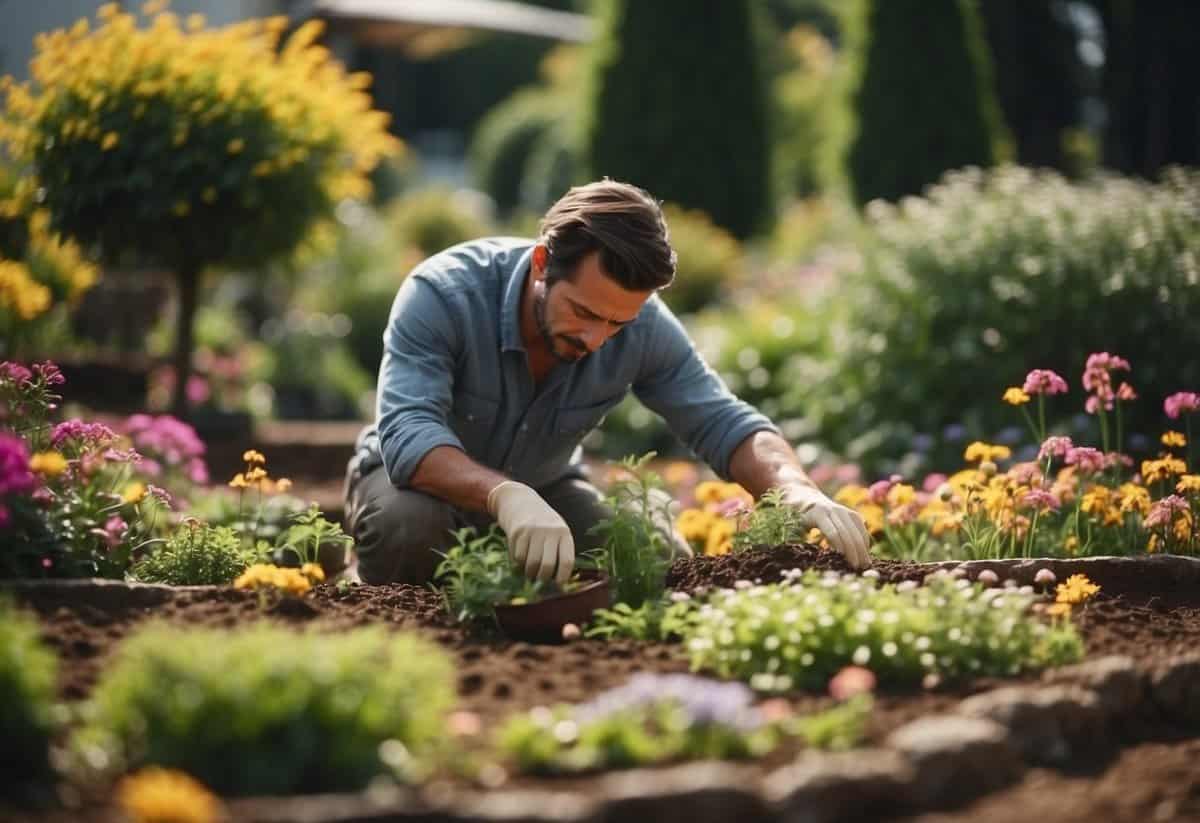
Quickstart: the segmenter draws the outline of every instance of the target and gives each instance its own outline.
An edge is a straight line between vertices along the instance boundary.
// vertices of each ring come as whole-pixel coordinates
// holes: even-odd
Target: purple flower
[[[21,438],[6,434],[0,433],[0,497],[15,494],[26,494],[32,491],[35,485],[35,478],[29,467],[30,456],[25,443]]]
[[[574,707],[574,718],[580,725],[602,721],[616,714],[654,707],[669,702],[677,704],[687,716],[690,725],[721,725],[742,731],[752,731],[764,722],[753,705],[754,695],[751,689],[742,683],[717,681],[685,674],[660,675],[649,673],[639,673],[622,686],[603,692],[588,702]]]
[[[1192,413],[1200,410],[1200,394],[1193,392],[1177,392],[1167,397],[1164,402],[1164,411],[1169,418],[1176,419],[1183,413]]]
[[[1050,395],[1068,392],[1068,386],[1065,380],[1055,372],[1051,370],[1035,369],[1028,373],[1022,388],[1028,395]]]

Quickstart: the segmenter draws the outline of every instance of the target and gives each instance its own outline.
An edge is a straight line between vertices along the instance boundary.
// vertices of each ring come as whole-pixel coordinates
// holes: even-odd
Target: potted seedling
[[[567,624],[581,625],[587,623],[596,609],[609,607],[611,599],[608,575],[592,565],[589,555],[580,556],[580,569],[565,583],[528,580],[511,561],[503,533],[495,525],[481,536],[472,527],[456,531],[456,544],[442,554],[443,559],[436,570],[435,581],[452,616],[461,623],[493,620],[506,635],[518,639],[542,642],[560,640]]]

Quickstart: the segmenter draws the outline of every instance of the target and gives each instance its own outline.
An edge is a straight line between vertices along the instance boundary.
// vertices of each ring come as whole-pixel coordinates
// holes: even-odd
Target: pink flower
[[[1021,501],[1024,506],[1040,511],[1058,511],[1060,506],[1060,502],[1056,495],[1048,491],[1041,489],[1033,489],[1024,494]]]
[[[890,525],[902,527],[916,521],[922,508],[921,504],[915,501],[911,501],[893,509],[887,515],[887,520]]]
[[[1122,382],[1119,386],[1116,395],[1117,399],[1123,401],[1129,401],[1136,400],[1138,396],[1132,386],[1126,382]]]
[[[858,694],[872,692],[876,685],[876,677],[870,669],[861,666],[851,665],[843,668],[829,681],[829,692],[836,700],[846,700]]]
[[[11,517],[9,509],[2,503],[0,503],[0,529],[3,529],[7,527],[11,521]]]
[[[1024,382],[1023,389],[1028,395],[1050,395],[1068,392],[1068,386],[1065,380],[1052,370],[1036,369],[1029,372]]]
[[[931,473],[925,477],[922,486],[923,491],[930,493],[936,492],[940,487],[944,483],[948,480],[947,475],[940,473]]]
[[[1103,385],[1111,387],[1111,377],[1110,372],[1118,370],[1127,371],[1131,368],[1129,362],[1118,356],[1105,352],[1090,354],[1085,364],[1085,369],[1082,380],[1084,388],[1089,391],[1094,391]]]
[[[29,468],[30,455],[22,438],[0,433],[0,497],[15,494],[27,494],[35,488],[35,478]]]
[[[109,548],[113,548],[119,545],[128,529],[128,525],[119,515],[113,515],[107,521],[104,527],[105,541]]]
[[[1189,511],[1189,506],[1186,500],[1180,496],[1174,494],[1165,497],[1154,503],[1144,522],[1145,528],[1154,528],[1162,526],[1169,526],[1173,521],[1176,514]]]
[[[1164,411],[1169,418],[1176,419],[1183,413],[1192,413],[1200,410],[1200,394],[1193,392],[1178,392],[1167,397],[1164,402]]]
[[[894,483],[890,480],[881,480],[874,483],[869,487],[868,492],[870,501],[877,505],[883,505],[886,501],[887,495]]]
[[[1134,460],[1130,456],[1117,452],[1109,452],[1104,455],[1105,467],[1114,467],[1121,466],[1127,468],[1134,466]]]
[[[1065,456],[1074,446],[1070,438],[1066,436],[1052,436],[1047,438],[1042,444],[1038,453],[1038,460],[1044,460],[1050,457],[1061,458]]]
[[[1093,474],[1102,471],[1105,466],[1105,455],[1098,450],[1090,447],[1075,447],[1068,451],[1065,458],[1066,465],[1076,465],[1082,474]]]
[[[1033,461],[1018,463],[1009,468],[1007,475],[1016,482],[1023,485],[1034,485],[1041,480],[1042,470],[1038,463]]]
[[[32,374],[29,369],[20,364],[10,361],[0,362],[0,379],[10,381],[15,384],[25,384],[30,382],[32,378]]]
[[[80,445],[108,446],[116,438],[116,434],[106,425],[99,423],[86,423],[78,419],[71,419],[58,424],[54,429],[51,436],[51,446],[57,449],[67,442],[75,440],[80,441]]]

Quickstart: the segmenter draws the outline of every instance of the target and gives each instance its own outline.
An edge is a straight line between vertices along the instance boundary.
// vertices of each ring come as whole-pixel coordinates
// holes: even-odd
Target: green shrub
[[[614,602],[626,604],[635,609],[650,601],[658,600],[664,592],[666,575],[675,551],[669,537],[674,517],[670,509],[671,498],[665,491],[660,477],[645,467],[655,455],[651,452],[639,458],[631,456],[624,459],[621,465],[625,473],[610,486],[605,500],[612,514],[592,528],[592,532],[604,540],[603,546],[598,550],[599,562],[612,581]]]
[[[1027,613],[1035,595],[1002,589],[989,589],[941,574],[922,587],[878,585],[870,578],[829,573],[823,577],[812,571],[788,576],[782,583],[719,591],[686,627],[685,638],[694,669],[710,670],[722,677],[737,677],[764,691],[822,687],[833,674],[850,663],[871,668],[881,682],[913,686],[930,674],[945,680],[976,676],[1010,676],[1048,666],[1071,662],[1083,655],[1083,644],[1068,621],[1049,626]]]
[[[961,0],[865,0],[865,18],[857,29],[856,48],[860,76],[852,95],[857,128],[848,150],[848,171],[855,199],[862,205],[876,198],[892,200],[920,192],[925,185],[935,182],[946,170],[969,165],[991,165],[996,159],[1002,126],[991,78],[989,57],[974,4]]]
[[[259,558],[244,546],[241,536],[232,528],[225,526],[212,526],[193,521],[182,525],[161,544],[157,545],[133,565],[129,573],[130,578],[138,582],[174,585],[223,585],[232,583],[238,575]]]
[[[459,243],[488,235],[493,230],[479,203],[466,192],[456,192],[439,188],[428,188],[405,195],[398,199],[388,212],[388,225],[402,241],[416,248],[425,256],[432,255]]]
[[[910,199],[895,207],[879,204],[870,214],[871,243],[865,249],[864,266],[846,270],[835,294],[846,313],[827,324],[831,342],[826,359],[798,359],[781,400],[785,407],[806,409],[813,429],[827,443],[868,464],[903,456],[915,431],[938,439],[947,425],[962,423],[967,438],[990,440],[1014,421],[1011,408],[998,401],[1007,385],[1020,385],[1029,369],[1048,368],[1064,376],[1073,390],[1051,410],[1057,416],[1070,406],[1082,413],[1084,394],[1078,390],[1081,365],[1093,351],[1117,352],[1133,365],[1136,391],[1151,401],[1133,405],[1125,422],[1127,433],[1153,432],[1163,396],[1200,382],[1200,360],[1179,355],[1200,349],[1200,291],[1196,287],[1196,261],[1200,255],[1200,175],[1178,171],[1157,184],[1109,176],[1074,185],[1056,173],[1008,167],[989,172],[952,172],[924,198]],[[936,468],[958,467],[963,441],[949,438],[944,451],[929,455]]]
[[[421,639],[375,627],[328,635],[301,633],[259,624],[232,632],[152,626],[127,639],[93,691],[87,723],[76,743],[91,762],[106,756],[116,768],[128,770],[151,764],[184,770],[221,794],[282,794],[361,789],[373,777],[396,767],[419,769],[444,731],[444,716],[455,698],[453,667],[441,651]]]
[[[716,222],[741,240],[768,225],[771,209],[771,178],[763,52],[756,17],[760,5],[743,0],[731,0],[706,6],[701,14],[689,0],[608,0],[598,6],[599,29],[584,121],[583,153],[592,178],[606,176],[635,183],[663,201],[706,212]]]
[[[4,777],[0,782],[0,797],[17,802],[35,800],[37,790],[48,782],[52,774],[49,758],[49,743],[54,728],[53,709],[57,683],[57,660],[54,653],[41,644],[37,622],[20,612],[6,599],[0,601],[0,704],[4,707],[0,715],[0,764]]]
[[[743,263],[741,246],[733,236],[713,223],[706,214],[669,205],[664,210],[669,230],[670,242],[678,257],[676,278],[670,287],[661,292],[661,296],[675,312],[683,314],[696,312],[714,302],[728,289],[734,286],[741,277]]]

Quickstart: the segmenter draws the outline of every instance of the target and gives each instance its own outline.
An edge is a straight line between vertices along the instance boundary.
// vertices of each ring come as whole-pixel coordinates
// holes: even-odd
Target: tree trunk
[[[185,421],[189,415],[189,406],[187,388],[188,382],[192,374],[192,354],[194,342],[194,320],[197,304],[200,269],[192,264],[177,268],[178,298],[178,307],[174,364],[175,381],[172,402],[172,413]]]

